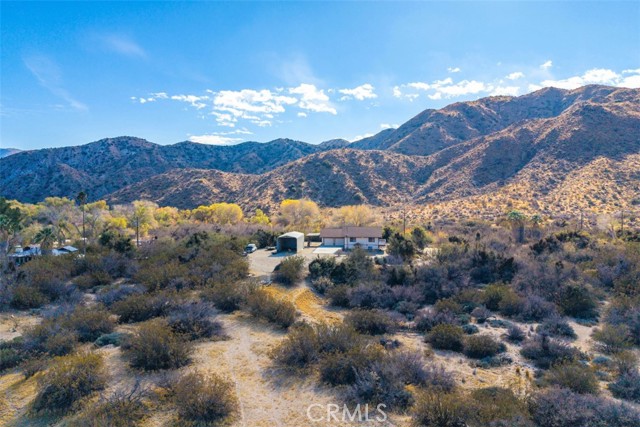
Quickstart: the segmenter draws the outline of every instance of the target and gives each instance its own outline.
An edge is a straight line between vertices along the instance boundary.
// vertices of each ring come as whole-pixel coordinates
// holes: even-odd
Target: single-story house
[[[73,253],[78,252],[78,249],[74,247],[69,245],[70,246],[66,246],[52,250],[52,255],[56,256],[69,254]]]
[[[304,233],[292,231],[279,236],[276,242],[276,246],[277,252],[290,251],[296,252],[301,251],[304,247]]]
[[[321,230],[320,234],[323,246],[339,246],[346,250],[352,249],[358,247],[369,250],[377,250],[386,245],[386,240],[382,238],[382,227],[358,226],[344,226],[333,228],[325,228]]]
[[[25,246],[23,249],[19,244],[15,249],[14,253],[8,255],[9,259],[16,265],[20,265],[32,259],[36,256],[40,256],[42,254],[41,250],[40,245],[35,245]]]

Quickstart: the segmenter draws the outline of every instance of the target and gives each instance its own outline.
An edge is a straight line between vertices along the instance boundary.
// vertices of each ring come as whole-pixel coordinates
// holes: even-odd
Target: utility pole
[[[626,210],[622,209],[621,214],[621,237],[624,238],[624,215],[625,211]]]
[[[584,230],[583,229],[583,216],[584,214],[582,210],[580,213],[580,231]]]

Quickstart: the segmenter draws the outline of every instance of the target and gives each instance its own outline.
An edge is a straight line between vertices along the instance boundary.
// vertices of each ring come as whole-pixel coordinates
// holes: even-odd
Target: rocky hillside
[[[188,168],[197,168],[253,174],[261,173],[326,148],[284,138],[266,143],[248,142],[232,146],[216,146],[186,142],[165,146],[158,145],[139,138],[129,137],[119,137],[106,139],[80,146],[28,151],[15,154],[9,159],[0,159],[0,180],[3,196],[28,202],[37,202],[48,196],[72,196],[82,189],[88,190],[93,198],[99,198],[132,184],[172,170]]]
[[[504,96],[484,98],[476,101],[455,103],[439,110],[426,110],[393,131],[385,130],[374,136],[354,143],[353,148],[389,150],[400,153],[414,155],[429,155],[447,147],[481,136],[485,136],[526,120],[555,117],[577,104],[587,101],[594,103],[606,103],[628,101],[639,102],[640,93],[636,90],[591,85],[570,91],[554,88],[547,88],[519,97],[510,97]]]
[[[185,143],[161,146],[136,138],[107,139],[83,146],[19,153],[0,161],[0,179],[3,195],[26,201],[37,201],[49,195],[71,196],[81,189],[87,189],[94,198],[105,197],[112,203],[143,199],[185,208],[218,201],[238,202],[247,208],[272,208],[285,198],[308,197],[327,207],[358,203],[385,206],[407,202],[419,206],[447,204],[449,210],[474,212],[490,207],[503,210],[514,201],[542,211],[551,211],[585,208],[604,210],[630,206],[640,194],[640,90],[588,86],[572,91],[546,89],[517,98],[493,97],[449,106],[440,110],[427,110],[397,129],[386,130],[375,136],[350,144],[343,140],[333,140],[316,146],[297,141],[277,140],[267,144],[247,143],[224,147]]]
[[[200,170],[174,171],[125,188],[112,196],[114,201],[129,201],[143,196],[163,203],[186,207],[217,201],[235,201],[248,208],[259,207],[269,209],[285,198],[309,197],[327,207],[358,203],[385,206],[407,202],[416,205],[432,204],[483,196],[499,200],[516,200],[547,211],[576,209],[581,207],[599,209],[629,206],[640,191],[640,102],[615,98],[610,102],[577,102],[557,116],[522,122],[491,134],[452,145],[429,156],[409,156],[388,151],[343,149],[313,154],[261,175],[244,176]]]

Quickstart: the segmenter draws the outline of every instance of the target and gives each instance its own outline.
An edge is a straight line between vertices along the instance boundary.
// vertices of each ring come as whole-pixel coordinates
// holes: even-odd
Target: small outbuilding
[[[304,247],[304,233],[292,231],[279,236],[277,239],[276,246],[277,252],[290,251],[296,252],[301,251]]]

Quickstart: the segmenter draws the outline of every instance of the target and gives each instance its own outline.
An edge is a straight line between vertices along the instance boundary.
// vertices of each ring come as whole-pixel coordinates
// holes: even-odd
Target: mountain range
[[[80,146],[18,152],[0,160],[0,183],[2,196],[27,202],[37,202],[48,196],[71,196],[85,189],[92,199],[105,198],[113,204],[144,198],[165,205],[189,208],[218,201],[236,202],[249,209],[260,207],[270,210],[285,198],[309,197],[325,207],[359,203],[386,206],[402,203],[476,213],[486,209],[502,209],[515,201],[532,209],[551,213],[586,208],[598,211],[610,211],[640,203],[640,90],[599,86],[586,86],[575,90],[547,88],[519,97],[490,97],[468,102],[459,102],[437,110],[425,110],[396,129],[387,129],[374,136],[350,143],[344,140],[331,140],[317,145],[286,139],[264,143],[248,142],[232,146],[216,146],[185,142],[163,146],[133,137],[111,138]]]

